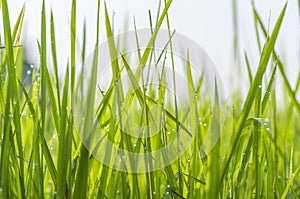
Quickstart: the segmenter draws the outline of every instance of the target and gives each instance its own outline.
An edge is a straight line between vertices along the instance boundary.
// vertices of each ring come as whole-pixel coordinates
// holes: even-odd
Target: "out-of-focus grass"
[[[151,26],[153,33],[144,52],[137,46],[140,64],[137,71],[133,71],[125,54],[121,56],[121,62],[112,60],[113,80],[100,103],[95,101],[97,78],[98,52],[100,11],[100,0],[98,1],[97,30],[93,61],[86,102],[89,106],[84,110],[84,120],[82,128],[86,131],[90,131],[94,119],[93,111],[94,105],[100,105],[96,117],[100,124],[109,126],[107,130],[107,137],[120,147],[130,151],[146,152],[165,146],[173,133],[178,139],[188,121],[191,129],[196,135],[190,149],[176,161],[162,169],[142,174],[137,174],[114,170],[102,164],[86,149],[77,135],[78,127],[74,115],[74,103],[83,91],[83,72],[76,82],[75,73],[80,67],[76,65],[76,15],[76,0],[72,1],[70,36],[71,40],[70,64],[66,66],[67,70],[64,80],[60,85],[58,75],[58,64],[57,60],[54,17],[51,11],[51,18],[47,20],[44,2],[41,14],[41,37],[38,43],[41,60],[39,68],[30,69],[31,78],[23,79],[23,47],[18,47],[21,34],[25,9],[21,10],[12,32],[6,0],[2,0],[2,9],[4,33],[1,33],[1,42],[6,48],[1,55],[0,108],[0,152],[1,156],[0,173],[0,198],[186,198],[300,198],[299,156],[300,106],[297,97],[300,81],[300,74],[294,90],[286,75],[284,63],[279,57],[274,47],[284,19],[286,5],[284,6],[270,36],[253,3],[254,20],[258,45],[264,41],[259,64],[256,73],[252,72],[246,51],[245,58],[250,85],[245,101],[238,95],[232,96],[232,102],[235,108],[227,112],[224,127],[220,127],[220,117],[223,107],[213,106],[200,100],[202,80],[194,80],[187,48],[186,74],[189,85],[188,96],[190,103],[185,105],[186,115],[177,110],[176,90],[170,101],[176,105],[167,111],[168,104],[164,100],[167,94],[165,88],[161,87],[157,90],[146,87],[137,87],[138,81],[145,81],[142,73],[146,63],[157,63],[152,44],[165,21],[169,30],[170,42],[167,47],[171,53],[173,72],[176,67],[173,56],[172,41],[172,34],[168,12],[172,0],[160,4],[155,22],[149,11]],[[156,118],[159,131],[159,137],[134,139],[124,133],[126,129],[126,118],[123,109],[141,112],[141,118],[133,118],[143,125],[148,125],[152,118]],[[201,159],[201,145],[203,138],[208,132],[207,124],[212,125],[214,132],[221,131],[222,135],[211,152]],[[277,70],[284,83],[283,92],[287,98],[279,101],[276,97],[275,81]],[[121,72],[127,72],[132,87],[124,94],[121,83],[117,84]],[[114,37],[108,11],[104,6],[106,33],[108,38]],[[117,41],[109,40],[110,57],[114,58],[119,52]],[[47,53],[51,52],[54,69],[54,74],[48,73]],[[86,26],[84,26],[83,48],[80,55],[83,63],[85,57]],[[150,112],[151,106],[160,105],[160,114]],[[153,164],[152,159],[146,159],[146,166],[150,171]],[[160,83],[166,82],[165,71],[161,70]],[[51,39],[51,50],[46,47],[48,33]],[[105,150],[105,159],[110,160],[110,149]],[[118,121],[111,115],[115,113],[122,119]],[[266,73],[267,67],[271,67],[272,75]],[[46,23],[50,21],[50,30],[46,30]],[[180,84],[173,75],[174,85]],[[184,120],[187,114],[192,121]],[[264,38],[260,38],[259,30],[263,33]],[[193,82],[200,82],[196,86]]]

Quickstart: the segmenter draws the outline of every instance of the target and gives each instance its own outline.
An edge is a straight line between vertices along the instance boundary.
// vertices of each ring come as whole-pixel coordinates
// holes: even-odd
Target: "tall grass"
[[[12,32],[8,9],[7,0],[2,0],[3,31],[0,41],[5,49],[1,55],[0,108],[0,152],[1,156],[0,173],[0,198],[300,198],[299,156],[300,104],[297,97],[300,84],[300,74],[296,86],[292,86],[285,71],[285,65],[274,47],[286,13],[287,4],[284,5],[272,32],[268,35],[267,28],[253,4],[253,13],[257,39],[261,55],[257,70],[253,72],[246,52],[239,60],[245,59],[248,75],[250,85],[245,101],[241,95],[235,95],[232,99],[233,109],[227,109],[224,126],[220,126],[224,107],[218,107],[218,93],[215,102],[201,102],[202,78],[195,81],[187,49],[186,72],[189,85],[188,96],[190,103],[184,105],[184,111],[180,113],[175,90],[169,101],[176,106],[170,108],[165,100],[167,92],[163,86],[153,90],[154,85],[139,87],[138,82],[148,80],[142,75],[148,63],[156,64],[162,59],[166,59],[165,51],[158,57],[153,50],[153,44],[164,23],[169,32],[170,41],[166,48],[171,52],[172,78],[174,85],[182,83],[175,80],[175,70],[176,66],[173,53],[171,24],[168,13],[172,0],[160,2],[155,22],[150,11],[149,14],[152,34],[146,49],[140,50],[138,33],[136,37],[139,62],[138,69],[134,71],[128,60],[127,54],[121,54],[121,62],[114,59],[124,49],[119,49],[118,41],[111,39],[114,35],[107,7],[102,8],[100,0],[98,0],[97,29],[96,40],[90,77],[88,81],[88,90],[83,97],[85,68],[78,66],[76,58],[81,56],[81,62],[85,60],[86,25],[83,30],[83,44],[81,55],[77,55],[76,30],[76,0],[72,0],[70,35],[70,64],[63,66],[58,65],[56,51],[55,18],[52,12],[48,20],[44,0],[41,10],[41,36],[39,40],[40,64],[38,68],[32,68],[28,73],[23,65],[24,49],[20,45],[25,8],[22,8]],[[163,168],[153,171],[155,161],[145,155],[145,167],[148,172],[137,174],[122,170],[115,170],[99,162],[78,136],[81,131],[88,132],[93,130],[95,116],[102,129],[106,130],[108,139],[119,147],[129,151],[143,153],[163,147],[168,143],[172,133],[180,140],[182,135],[190,131],[196,135],[190,148],[173,163]],[[106,32],[112,64],[113,78],[100,102],[96,101],[98,63],[100,59],[98,51],[100,33],[100,19],[102,10],[104,12]],[[141,126],[149,126],[154,117],[157,122],[156,129],[161,129],[158,136],[135,139],[126,134],[128,118],[123,110],[130,110],[141,115],[133,119],[140,122]],[[222,135],[210,153],[203,155],[201,149],[203,139],[210,129],[205,126],[210,124],[212,132],[220,132]],[[285,99],[277,99],[275,83],[278,78],[282,79]],[[79,124],[75,113],[78,100],[89,105],[82,108],[83,121]],[[131,86],[126,94],[120,79],[121,73],[127,73]],[[64,82],[59,82],[58,67],[67,67]],[[105,147],[104,159],[111,163],[114,151]],[[51,52],[54,72],[49,74],[47,56]],[[166,80],[166,72],[162,69],[159,80],[162,85]],[[241,56],[237,53],[238,37],[236,29],[235,44],[235,56]],[[151,113],[151,107],[160,105],[159,113]],[[50,35],[51,49],[47,48],[47,34]],[[150,135],[151,128],[137,130]],[[130,167],[136,168],[135,162],[130,162]],[[76,71],[81,71],[77,82]],[[49,21],[51,30],[45,29]],[[168,160],[168,154],[164,154],[164,159]],[[272,74],[266,73],[268,67]],[[29,73],[31,78],[23,76]],[[97,106],[96,116],[93,114]],[[233,13],[236,18],[237,11]]]

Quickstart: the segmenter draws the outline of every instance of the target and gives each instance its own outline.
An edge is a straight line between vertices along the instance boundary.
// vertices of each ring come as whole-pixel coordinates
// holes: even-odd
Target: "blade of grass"
[[[20,155],[23,159],[22,150],[22,144],[20,135],[21,131],[20,124],[19,111],[17,112],[15,111],[19,110],[18,98],[16,97],[16,93],[12,91],[17,90],[16,81],[16,73],[14,67],[14,60],[13,43],[11,34],[9,14],[8,10],[7,1],[3,0],[2,11],[3,21],[5,40],[5,46],[7,53],[7,63],[9,78],[8,77],[7,92],[5,110],[5,121],[3,129],[4,134],[3,137],[3,142],[1,152],[1,171],[0,175],[1,179],[1,187],[3,187],[3,196],[9,198],[9,183],[8,185],[9,179],[9,149],[10,141],[9,139],[11,130],[11,126],[10,121],[11,123],[10,103],[16,99],[16,104],[13,108],[14,112],[15,122],[18,140],[18,144],[20,152]],[[20,163],[21,169],[20,177],[24,179],[24,173],[23,163],[21,159]],[[21,194],[23,195],[25,194],[23,189]],[[23,187],[24,190],[24,186],[25,185],[20,185]]]
[[[60,90],[58,74],[58,67],[57,60],[56,45],[55,28],[53,12],[51,9],[51,18],[50,22],[51,34],[51,42],[52,58],[54,70],[55,76],[56,85],[57,95],[57,104],[59,104],[60,100]],[[58,106],[59,110],[60,113],[60,106]]]
[[[250,83],[251,84],[253,80],[253,76],[252,73],[251,68],[248,57],[245,51],[244,54],[244,55],[246,63],[248,75]]]
[[[98,45],[99,33],[100,21],[99,23],[100,17],[99,19],[100,13],[100,0],[98,0],[97,21],[97,28],[96,43],[92,68],[90,78],[91,76],[90,84],[87,86],[89,87],[86,100],[87,106],[86,111],[84,117],[85,118],[84,129],[83,129],[85,133],[90,133],[90,127],[93,126],[94,119],[94,107],[96,92],[97,79],[98,61]],[[89,167],[90,162],[89,157],[89,153],[85,146],[81,144],[81,149],[79,163],[78,171],[74,188],[74,192],[73,195],[80,198],[86,198],[87,196],[88,185],[86,184],[88,183]],[[72,79],[72,75],[71,73],[71,77]]]
[[[70,34],[71,32],[71,94],[72,92],[71,96],[73,96],[74,89],[75,83],[75,79],[76,67],[75,69],[76,61],[75,57],[76,55],[76,20],[76,0],[72,0],[72,4],[71,19]],[[73,105],[72,106],[73,108]]]
[[[46,78],[47,64],[47,58],[46,29],[46,20],[45,5],[45,1],[43,0],[42,10],[41,23],[41,96],[40,100],[41,114],[41,130],[42,142],[41,146],[42,150],[42,155],[44,152],[44,144],[45,146],[44,140],[45,132],[46,112],[46,106],[47,100],[46,91],[47,81],[46,83],[47,77]],[[43,159],[42,157],[40,168],[42,172],[43,170]],[[45,182],[41,181],[41,187],[44,187],[44,183]],[[42,194],[43,199],[44,198],[44,194]]]
[[[69,78],[69,68],[67,67],[63,92],[63,95],[61,108],[60,123],[60,127],[58,137],[58,141],[59,145],[57,163],[57,171],[58,175],[57,182],[57,198],[64,198],[66,190],[67,171],[69,164],[69,160],[66,148],[67,147],[69,146],[65,144],[68,143],[68,139],[69,139],[67,131],[68,112],[68,108]]]
[[[291,178],[290,177],[289,182],[281,197],[281,199],[287,198],[288,193],[291,188],[293,182],[300,169],[300,165],[295,171]]]
[[[287,5],[287,3],[286,3],[283,8],[279,17],[278,18],[272,34],[270,38],[266,43],[262,53],[259,65],[258,70],[252,83],[243,106],[242,112],[238,122],[237,128],[234,135],[233,136],[233,144],[231,148],[227,153],[224,165],[222,170],[221,181],[221,183],[224,179],[227,172],[228,171],[230,162],[234,152],[241,133],[244,127],[246,121],[251,109],[253,103],[262,78],[264,74],[271,54],[274,49],[275,44],[285,13]]]
[[[284,70],[284,65],[282,61],[278,58],[277,59],[277,61],[278,67],[282,75],[284,82],[285,85],[287,89],[289,95],[291,99],[295,105],[296,109],[300,115],[300,104],[297,99],[296,96],[296,94],[291,87],[287,77],[286,76]],[[265,37],[267,38],[268,37],[267,32],[267,30],[262,21],[258,13],[254,7],[254,12],[255,16],[258,21],[261,28]],[[276,52],[274,48],[272,52],[274,57],[277,57],[278,57]]]

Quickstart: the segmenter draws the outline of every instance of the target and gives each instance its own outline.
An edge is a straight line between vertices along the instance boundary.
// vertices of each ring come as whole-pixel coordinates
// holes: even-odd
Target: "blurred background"
[[[257,68],[260,54],[258,48],[255,33],[253,12],[252,11],[252,2],[249,0],[237,1],[239,0],[212,0],[208,1],[200,0],[192,0],[184,1],[174,0],[169,11],[169,15],[172,29],[191,38],[203,48],[215,63],[224,84],[226,95],[239,88],[242,93],[244,88],[248,88],[249,84],[244,56],[244,52],[247,52],[251,66],[253,71]],[[286,14],[276,47],[279,54],[286,66],[286,72],[292,85],[294,85],[299,72],[300,64],[300,18],[298,12],[298,0],[290,0],[288,6]],[[158,7],[160,1],[156,0],[110,0],[106,2],[113,23],[115,35],[125,30],[133,30],[133,23],[135,17],[137,28],[149,28],[149,22],[148,10],[150,10],[153,17],[155,19]],[[24,30],[21,40],[26,49],[26,63],[29,65],[39,66],[39,55],[37,45],[37,40],[40,40],[40,20],[42,4],[42,0],[9,0],[9,4],[10,18],[13,26],[23,5],[26,7],[25,14]],[[51,0],[46,0],[47,17],[48,25],[48,44],[50,50],[50,11],[53,9],[56,30],[57,52],[60,71],[62,78],[69,57],[70,41],[69,31],[70,27],[71,1]],[[91,53],[95,44],[97,4],[97,0],[89,0],[87,1],[77,1],[77,50],[79,57],[82,43],[83,27],[84,21],[86,21],[87,29],[87,49],[86,56]],[[269,31],[271,32],[275,22],[286,0],[277,0],[273,1],[265,0],[258,0],[254,2],[265,25],[269,25]],[[102,17],[100,40],[103,41],[107,38],[104,29],[104,17]],[[102,1],[102,11],[101,15],[104,16],[104,1]],[[48,58],[50,64],[51,62],[51,52],[48,52]],[[0,29],[3,28],[1,23]]]

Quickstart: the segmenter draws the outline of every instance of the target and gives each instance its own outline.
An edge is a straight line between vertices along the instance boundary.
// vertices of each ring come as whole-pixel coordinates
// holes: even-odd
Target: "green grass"
[[[82,63],[86,58],[86,48],[87,30],[84,24],[81,54],[77,56],[76,0],[72,1],[70,36],[70,62],[65,66],[58,65],[55,29],[55,17],[51,11],[50,19],[46,18],[45,2],[41,10],[41,36],[38,42],[40,57],[40,66],[31,70],[31,78],[24,77],[25,69],[23,65],[24,49],[20,46],[25,8],[21,11],[12,30],[6,0],[0,1],[2,11],[3,25],[0,42],[6,50],[0,56],[1,65],[0,96],[0,198],[300,198],[300,177],[299,173],[300,141],[300,105],[299,100],[300,72],[295,86],[291,84],[285,71],[285,64],[274,47],[285,19],[287,5],[284,5],[270,34],[256,9],[252,3],[256,36],[261,56],[256,71],[252,71],[247,51],[242,58],[238,52],[237,2],[233,0],[235,28],[234,47],[235,58],[245,61],[247,75],[250,86],[245,99],[239,94],[232,93],[232,108],[220,107],[217,92],[215,102],[206,100],[203,79],[194,79],[193,72],[189,57],[190,53],[187,48],[185,73],[187,78],[189,103],[178,107],[177,89],[170,95],[165,87],[161,86],[156,89],[154,83],[140,87],[138,82],[149,82],[148,64],[157,65],[162,63],[162,69],[159,74],[159,81],[162,86],[166,81],[166,60],[171,60],[173,85],[180,84],[176,79],[175,73],[176,65],[172,40],[173,34],[168,12],[173,0],[161,1],[155,18],[149,10],[149,19],[152,32],[146,49],[140,49],[138,31],[136,31],[137,52],[139,61],[136,71],[130,65],[129,58],[124,49],[119,49],[119,40],[108,39],[113,78],[108,88],[102,95],[101,101],[96,101],[98,64],[101,59],[98,49],[100,36],[110,38],[114,36],[108,9],[98,0],[97,27],[96,41],[88,83],[84,84],[86,69],[76,64],[78,56]],[[153,157],[145,156],[142,167],[149,171],[145,173],[132,173],[127,171],[139,166],[132,159],[127,164],[119,163],[116,167],[124,170],[113,169],[98,161],[95,154],[85,148],[87,142],[94,146],[94,151],[103,150],[103,159],[113,164],[113,158],[116,153],[112,148],[101,146],[101,142],[90,137],[81,140],[82,132],[90,132],[98,128],[106,132],[104,136],[116,146],[130,152],[144,153],[165,147],[173,138],[184,139],[185,135],[195,134],[195,138],[187,151],[175,161],[165,167],[153,171],[156,161]],[[170,40],[160,55],[153,51],[154,42],[163,27],[168,30]],[[204,155],[201,147],[204,137],[210,132],[222,134],[210,153]],[[159,129],[158,134],[152,137],[136,138],[127,134],[130,130],[128,112],[135,116],[132,120],[139,124],[138,134],[150,135],[152,130]],[[277,99],[276,94],[279,88],[275,86],[278,78],[282,80],[284,99]],[[122,74],[128,74],[130,84],[128,91],[124,91],[124,86],[120,80]],[[49,73],[47,56],[50,52],[55,73]],[[65,79],[59,83],[59,67],[66,67]],[[106,32],[100,32],[100,22],[103,10]],[[77,116],[77,104],[84,119],[79,123]],[[173,147],[169,153],[179,152],[180,141]],[[47,47],[47,35],[50,35],[51,49]],[[168,161],[168,153],[164,153],[161,161]],[[151,110],[155,107],[160,107],[157,112]],[[49,21],[50,29],[45,28]],[[84,93],[85,85],[89,90]],[[76,82],[76,70],[79,75]],[[232,73],[233,77],[241,75]],[[166,50],[171,52],[168,57]],[[226,118],[223,125],[222,117]],[[267,74],[268,68],[272,74]]]

